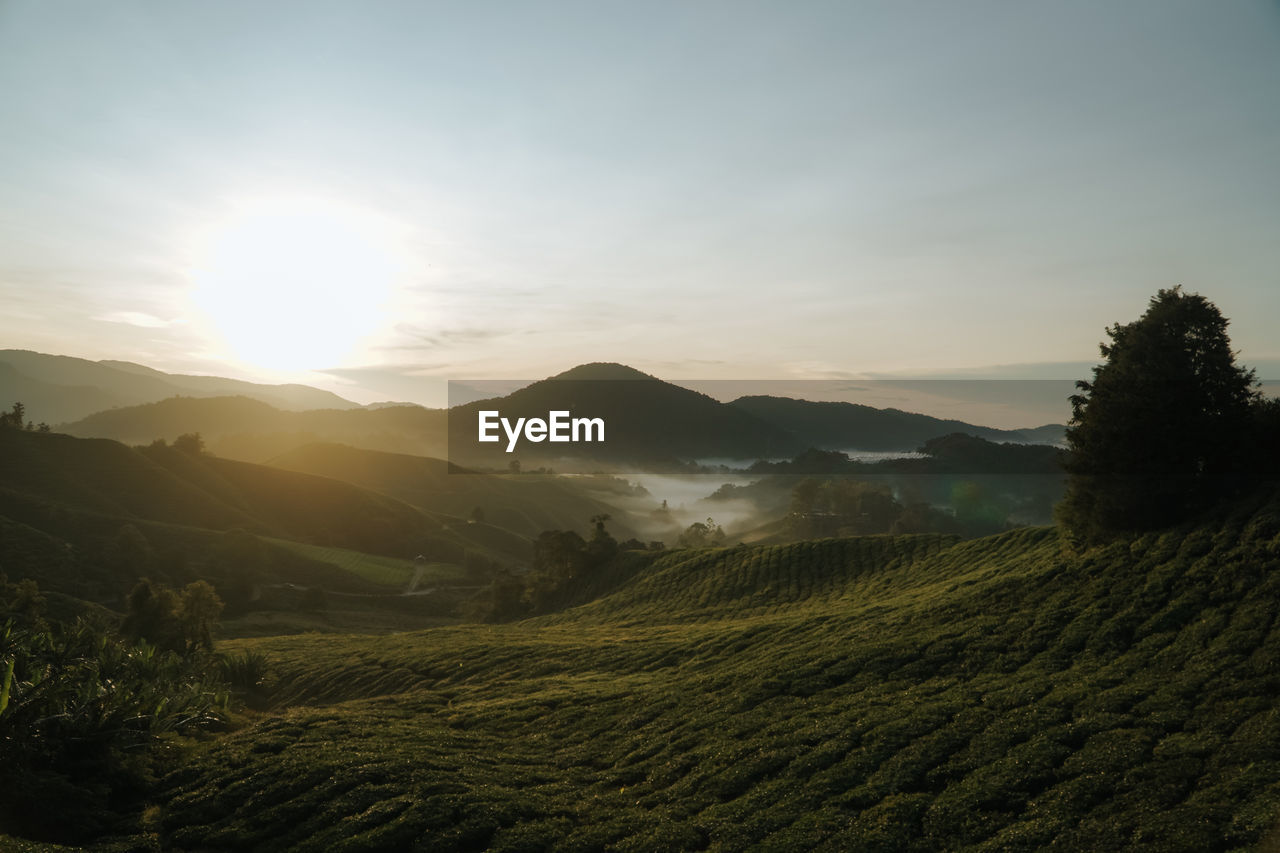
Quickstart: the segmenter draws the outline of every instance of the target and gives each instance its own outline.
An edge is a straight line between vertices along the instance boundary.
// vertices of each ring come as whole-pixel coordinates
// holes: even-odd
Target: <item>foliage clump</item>
[[[42,422],[38,424],[26,419],[25,405],[21,402],[15,402],[9,412],[0,412],[0,428],[14,428],[29,431],[50,432],[52,428],[46,423]]]
[[[607,531],[608,513],[591,517],[592,532],[588,540],[573,530],[546,530],[534,540],[533,565],[527,573],[519,575],[504,569],[496,571],[491,582],[470,605],[468,615],[483,621],[508,621],[532,614],[548,612],[569,600],[579,588],[617,556],[621,550],[617,540]]]
[[[726,543],[726,535],[721,525],[715,522],[713,518],[708,517],[704,522],[694,522],[679,535],[676,545],[677,548],[691,548],[695,549],[721,547]]]
[[[188,654],[201,650],[213,650],[212,628],[225,605],[207,581],[198,580],[188,584],[181,590],[175,590],[144,577],[137,584],[128,597],[128,612],[121,626],[121,632],[126,638],[148,642],[164,650]]]
[[[222,727],[228,719],[228,695],[221,680],[207,667],[207,660],[162,649],[151,643],[116,637],[103,626],[81,619],[68,623],[46,622],[42,616],[43,598],[31,580],[0,586],[0,683],[0,827],[1,832],[49,841],[82,842],[127,822],[128,807],[153,784],[162,734],[188,734]]]
[[[1072,396],[1073,417],[1066,433],[1071,452],[1066,466],[1070,476],[1067,492],[1059,507],[1059,519],[1072,534],[1084,541],[1101,541],[1120,533],[1145,531],[1177,523],[1240,489],[1242,475],[1253,464],[1255,406],[1260,404],[1254,372],[1237,365],[1226,330],[1228,322],[1205,297],[1176,288],[1159,290],[1140,319],[1107,327],[1111,342],[1099,345],[1105,362],[1094,369],[1093,381],[1078,381],[1079,394]]]

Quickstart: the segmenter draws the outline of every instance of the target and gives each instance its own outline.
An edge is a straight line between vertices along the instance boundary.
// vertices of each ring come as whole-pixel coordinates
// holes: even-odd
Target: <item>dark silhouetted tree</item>
[[[571,580],[579,575],[585,567],[586,542],[577,532],[554,530],[542,532],[534,542],[534,555],[533,566],[535,572],[546,576],[557,583]]]
[[[1253,432],[1251,444],[1251,461],[1255,467],[1256,473],[1261,477],[1273,480],[1280,478],[1280,398],[1258,398],[1253,409]]]
[[[506,570],[499,570],[489,585],[465,607],[467,615],[482,621],[493,622],[504,622],[520,618],[528,613],[529,607],[525,581]]]
[[[701,548],[720,547],[724,545],[726,537],[723,528],[711,518],[707,518],[705,522],[694,522],[678,537],[677,548]]]
[[[1080,393],[1072,397],[1073,417],[1066,436],[1071,449],[1068,490],[1058,509],[1059,520],[1079,541],[1097,542],[1122,532],[1145,530],[1176,523],[1235,488],[1250,442],[1257,383],[1252,371],[1236,365],[1226,330],[1228,322],[1208,299],[1176,288],[1160,290],[1139,320],[1107,328],[1111,342],[1099,345],[1105,362],[1094,369],[1094,380],[1077,382]]]
[[[172,446],[176,449],[184,453],[195,456],[199,455],[205,451],[205,445],[200,432],[183,434],[177,437],[174,441]]]
[[[608,532],[605,525],[612,517],[608,514],[600,514],[590,518],[593,527],[592,536],[586,547],[588,562],[593,566],[601,564],[615,556],[618,550],[618,544],[614,537]]]
[[[187,585],[180,594],[176,614],[180,620],[186,652],[190,653],[198,649],[213,650],[212,628],[225,606],[213,586],[203,580],[197,580]]]
[[[147,539],[137,527],[131,524],[121,526],[111,540],[107,542],[102,551],[102,563],[112,573],[120,577],[133,578],[150,575],[155,567],[155,553]]]
[[[23,403],[19,402],[15,402],[12,407],[11,411],[6,413],[0,413],[0,426],[8,426],[20,429],[30,429],[34,426],[25,420],[25,407]]]
[[[128,599],[128,611],[121,627],[121,633],[126,637],[144,640],[162,649],[189,654],[199,649],[213,649],[212,628],[223,609],[223,603],[211,585],[201,579],[189,584],[180,592],[143,577],[132,590]]]
[[[179,603],[178,595],[171,588],[147,578],[141,578],[129,594],[127,613],[121,627],[121,632],[126,638],[144,640],[160,648],[173,651],[184,651],[185,647],[182,626],[177,614]]]

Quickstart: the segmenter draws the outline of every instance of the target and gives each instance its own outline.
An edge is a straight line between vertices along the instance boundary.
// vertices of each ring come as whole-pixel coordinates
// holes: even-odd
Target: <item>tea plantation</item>
[[[627,850],[1250,850],[1277,843],[1280,800],[1280,508],[1274,500],[1239,508],[1212,521],[1076,553],[1052,529],[1026,529],[968,542],[938,536],[872,537],[659,554],[631,553],[586,585],[580,606],[514,624],[452,626],[385,636],[302,635],[226,642],[225,650],[262,654],[268,663],[259,712],[233,733],[200,744],[159,786],[137,836],[109,843],[124,848],[190,851]]]

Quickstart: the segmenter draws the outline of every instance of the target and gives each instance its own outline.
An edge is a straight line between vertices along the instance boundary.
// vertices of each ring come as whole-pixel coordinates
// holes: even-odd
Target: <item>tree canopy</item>
[[[1092,381],[1077,382],[1079,393],[1071,398],[1073,416],[1066,435],[1072,454],[1066,466],[1070,476],[1067,493],[1059,507],[1059,518],[1071,533],[1086,541],[1098,541],[1116,533],[1154,528],[1178,522],[1231,490],[1244,465],[1251,434],[1251,408],[1259,397],[1254,372],[1236,364],[1227,333],[1228,320],[1205,297],[1176,288],[1159,290],[1139,320],[1106,328],[1111,342],[1099,345],[1105,362],[1094,368]]]

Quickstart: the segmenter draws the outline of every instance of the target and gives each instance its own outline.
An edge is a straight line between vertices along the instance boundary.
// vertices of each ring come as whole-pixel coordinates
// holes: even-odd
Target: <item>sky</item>
[[[142,363],[163,370],[315,384],[358,401],[435,399],[447,379],[540,378],[584,362],[618,361],[667,379],[828,379],[925,376],[1077,378],[1096,358],[1106,325],[1136,319],[1159,288],[1182,284],[1221,308],[1242,361],[1280,377],[1280,21],[1277,2],[749,2],[167,2],[0,0],[0,347]]]

